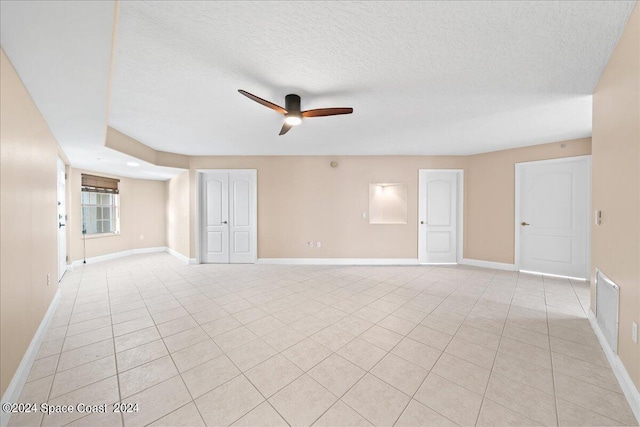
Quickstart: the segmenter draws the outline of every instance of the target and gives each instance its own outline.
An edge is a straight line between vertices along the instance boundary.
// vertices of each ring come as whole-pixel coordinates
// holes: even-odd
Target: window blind
[[[82,191],[117,194],[119,193],[118,187],[119,179],[108,178],[86,174],[81,174],[82,182]]]

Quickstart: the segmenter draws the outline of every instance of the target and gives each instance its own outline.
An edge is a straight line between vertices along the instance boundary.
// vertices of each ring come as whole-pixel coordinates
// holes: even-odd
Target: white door
[[[66,250],[66,225],[67,221],[66,210],[66,181],[65,164],[59,157],[57,160],[57,212],[58,218],[57,222],[58,232],[57,238],[58,246],[58,282],[62,279],[67,267]]]
[[[460,174],[458,171],[445,171],[419,170],[419,262],[424,263],[457,263],[458,231],[458,178]]]
[[[251,263],[255,261],[252,249],[252,237],[253,185],[252,173],[248,171],[229,172],[229,190],[230,194],[229,201],[229,223],[230,239],[229,246],[231,263]]]
[[[201,182],[203,207],[202,218],[202,261],[208,263],[255,263],[257,252],[256,219],[256,170],[239,170],[237,171],[211,172],[203,173]]]
[[[517,261],[520,270],[582,278],[587,278],[587,260],[589,248],[589,223],[590,157],[580,157],[538,162],[522,163],[516,165],[516,201],[517,205],[516,220],[519,254]]]
[[[209,263],[229,263],[229,229],[228,225],[229,215],[228,202],[229,190],[229,173],[208,173],[203,175],[202,179],[203,199],[204,212],[203,213],[203,252],[202,261]]]

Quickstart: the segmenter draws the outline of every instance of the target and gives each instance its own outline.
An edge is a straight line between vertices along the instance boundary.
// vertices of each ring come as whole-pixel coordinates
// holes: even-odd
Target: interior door
[[[58,232],[57,236],[58,248],[58,281],[60,281],[66,271],[67,266],[66,249],[66,225],[67,221],[66,208],[66,182],[65,163],[58,157],[57,162],[57,222]]]
[[[519,230],[519,268],[523,270],[581,278],[587,278],[588,237],[589,217],[590,160],[585,157],[558,161],[522,163],[518,164],[519,196],[518,194],[519,213],[516,217],[516,223]]]
[[[252,173],[248,171],[229,172],[229,186],[230,192],[229,207],[230,255],[230,263],[251,263],[255,261],[252,249],[252,235],[253,187]]]
[[[437,171],[421,170],[419,177],[419,219],[420,223],[419,228],[419,262],[424,263],[457,263],[457,215],[458,173],[454,171]]]
[[[257,243],[256,174],[256,170],[233,170],[231,171],[208,172],[202,174],[201,182],[202,212],[202,236],[201,261],[207,263],[255,263],[257,256]]]
[[[203,204],[204,210],[202,213],[203,220],[202,257],[202,262],[213,263],[229,263],[230,258],[229,247],[229,173],[207,173],[202,175]]]

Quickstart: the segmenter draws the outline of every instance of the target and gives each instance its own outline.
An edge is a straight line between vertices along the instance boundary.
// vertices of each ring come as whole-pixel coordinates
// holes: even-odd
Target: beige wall
[[[465,258],[512,264],[514,263],[515,227],[514,223],[515,213],[515,163],[591,154],[591,138],[581,139],[481,154],[469,157],[465,183],[465,204],[466,226],[464,238],[465,242]],[[564,144],[565,148],[560,147]]]
[[[196,258],[195,188],[196,169],[258,169],[258,258],[417,258],[418,169],[465,169],[464,238],[464,257],[506,263],[514,263],[514,178],[515,163],[520,162],[590,154],[590,138],[564,141],[564,149],[557,143],[509,150],[473,156],[446,157],[424,156],[347,156],[343,157],[311,156],[239,157],[192,157],[190,175],[190,258]],[[372,225],[361,215],[368,210],[369,183],[408,183],[408,223],[395,225]],[[322,241],[322,248],[308,248],[307,241]],[[330,167],[331,161],[337,161],[340,165],[334,169]]]
[[[181,168],[185,169],[189,167],[189,156],[155,150],[124,134],[111,127],[107,127],[105,146],[137,158],[149,163],[162,166]]]
[[[620,286],[619,330],[619,356],[636,385],[640,389],[640,346],[631,340],[632,321],[640,323],[640,100],[640,6],[636,5],[628,23],[596,88],[593,100],[593,147],[592,168],[593,194],[592,198],[593,210],[602,210],[602,222],[600,226],[592,226],[592,269],[598,268]]]
[[[166,196],[167,200],[166,215],[166,226],[167,246],[171,249],[176,251],[184,256],[189,257],[190,250],[189,243],[189,199],[190,195],[189,178],[189,172],[187,171],[167,181],[166,182]]]
[[[0,120],[2,127],[0,134],[0,233],[1,237],[0,260],[0,394],[4,394],[57,289],[57,188],[56,181],[57,143],[44,120],[2,49],[0,56]],[[51,285],[47,287],[47,273],[51,278]]]
[[[126,178],[72,168],[68,183],[70,190],[70,200],[68,211],[70,234],[69,248],[71,261],[83,260],[83,244],[81,206],[80,201],[81,174],[86,173],[116,178],[120,179],[119,187],[120,195],[120,234],[104,236],[86,239],[86,258],[134,249],[166,246],[166,182],[149,180]],[[144,235],[144,239],[139,238]]]
[[[209,168],[230,169],[258,169],[258,258],[417,258],[417,202],[418,168],[464,168],[466,160],[462,157],[375,157],[275,156],[271,157],[193,157],[191,161],[191,207],[195,206],[195,169]],[[368,212],[369,183],[378,182],[408,183],[408,225],[371,225],[361,217],[361,212]],[[195,209],[191,209],[191,257],[195,258]],[[307,241],[322,241],[322,248],[308,248]],[[331,161],[337,161],[340,165],[335,169],[330,167]]]

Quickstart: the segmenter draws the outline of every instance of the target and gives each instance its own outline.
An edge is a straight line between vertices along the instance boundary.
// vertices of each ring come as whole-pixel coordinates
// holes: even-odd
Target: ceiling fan
[[[245,96],[255,101],[284,115],[285,117],[284,123],[279,135],[283,135],[289,131],[292,127],[298,125],[302,122],[302,118],[306,118],[328,116],[350,114],[353,112],[353,108],[325,108],[301,111],[301,103],[300,96],[293,94],[286,95],[285,100],[285,108],[270,102],[241,89],[237,90]]]

